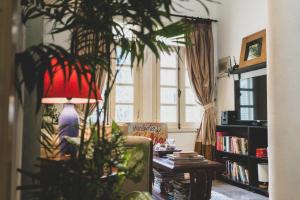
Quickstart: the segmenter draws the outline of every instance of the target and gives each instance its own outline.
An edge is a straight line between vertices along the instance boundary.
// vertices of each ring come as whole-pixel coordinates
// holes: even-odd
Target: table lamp
[[[70,70],[68,66],[63,70],[62,66],[58,64],[58,60],[54,57],[51,61],[52,69],[52,74],[48,70],[44,76],[44,89],[43,94],[42,103],[47,104],[64,104],[63,109],[60,114],[58,120],[59,129],[60,137],[60,149],[62,154],[73,153],[77,150],[65,140],[63,136],[77,137],[79,134],[79,118],[78,114],[75,109],[74,104],[96,103],[96,101],[101,101],[101,93],[100,88],[93,83],[91,93],[89,83],[91,79],[91,73],[79,74],[74,70]]]

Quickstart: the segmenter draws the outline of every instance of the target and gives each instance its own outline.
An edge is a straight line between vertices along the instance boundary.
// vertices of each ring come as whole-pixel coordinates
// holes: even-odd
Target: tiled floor
[[[213,195],[213,197],[211,200],[255,200],[268,200],[268,198],[264,196],[245,190],[219,181],[214,181],[212,191],[216,193],[215,194],[217,193],[217,195]]]

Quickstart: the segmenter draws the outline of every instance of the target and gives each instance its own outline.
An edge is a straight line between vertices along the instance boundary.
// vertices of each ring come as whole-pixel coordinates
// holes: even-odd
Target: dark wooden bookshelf
[[[236,125],[218,125],[216,131],[219,132],[226,132],[226,136],[232,136],[244,138],[248,140],[248,155],[242,154],[238,154],[229,152],[221,151],[215,151],[215,155],[216,161],[224,163],[228,160],[233,161],[231,162],[236,162],[247,168],[249,172],[249,184],[245,184],[231,179],[226,176],[222,173],[218,174],[217,177],[219,179],[230,184],[246,189],[253,192],[268,196],[268,191],[258,187],[258,183],[257,164],[260,163],[267,163],[269,158],[257,158],[255,154],[257,148],[267,148],[267,135],[268,129],[264,126],[258,126]]]

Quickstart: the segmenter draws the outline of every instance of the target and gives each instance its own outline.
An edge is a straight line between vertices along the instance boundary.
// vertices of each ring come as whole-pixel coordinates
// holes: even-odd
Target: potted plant
[[[136,62],[139,66],[143,61],[145,48],[149,48],[158,59],[160,51],[170,53],[174,48],[158,38],[168,38],[178,43],[183,43],[179,40],[186,33],[192,30],[190,24],[182,20],[173,22],[170,15],[174,8],[173,1],[169,0],[58,0],[22,0],[23,14],[23,23],[35,18],[42,17],[54,24],[49,33],[54,35],[66,31],[70,31],[70,50],[55,44],[37,44],[16,55],[16,63],[21,71],[17,85],[19,89],[22,83],[31,94],[35,90],[38,101],[37,109],[40,108],[43,91],[43,77],[46,72],[52,73],[51,59],[55,58],[60,66],[65,70],[75,70],[78,76],[86,70],[91,74],[90,89],[90,95],[94,92],[92,87],[95,83],[97,74],[106,71],[107,77],[103,105],[96,104],[97,120],[96,124],[89,124],[91,135],[86,141],[84,137],[87,126],[88,111],[85,115],[80,140],[74,143],[78,148],[78,154],[66,162],[55,162],[44,160],[40,164],[41,170],[38,174],[20,170],[24,175],[28,175],[35,181],[30,185],[20,186],[19,189],[30,191],[33,199],[74,199],[119,199],[123,197],[120,188],[125,178],[134,178],[137,174],[136,167],[142,158],[130,162],[133,155],[141,154],[140,148],[136,148],[133,152],[129,152],[124,149],[124,142],[119,129],[115,123],[112,124],[112,132],[109,138],[105,135],[105,128],[109,95],[119,71],[113,72],[111,63],[114,58],[114,53],[117,48],[121,49],[121,58],[126,58],[130,52],[131,58],[131,65]],[[136,198],[140,195],[145,195],[138,192],[127,196],[131,198]],[[127,35],[125,30],[130,30],[131,36]],[[49,145],[46,138],[43,145]],[[100,123],[100,115],[104,116]],[[203,4],[202,0],[196,0]],[[118,169],[116,174],[113,170]]]

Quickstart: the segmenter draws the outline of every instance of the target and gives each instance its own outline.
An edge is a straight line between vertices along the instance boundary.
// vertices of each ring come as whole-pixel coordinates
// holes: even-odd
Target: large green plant
[[[16,55],[16,63],[20,68],[17,85],[19,89],[22,83],[30,93],[35,92],[38,100],[37,109],[39,109],[43,91],[43,79],[45,72],[49,72],[51,78],[53,74],[51,60],[56,57],[59,66],[66,71],[65,79],[74,71],[79,75],[90,74],[92,78],[89,82],[90,86],[95,84],[97,73],[102,70],[107,72],[106,90],[102,107],[97,102],[97,123],[90,126],[92,133],[87,145],[84,136],[88,114],[86,111],[81,137],[78,146],[78,155],[65,165],[59,166],[58,171],[54,171],[58,180],[51,178],[51,173],[46,173],[46,179],[41,173],[37,174],[25,173],[39,182],[27,187],[23,186],[22,189],[38,189],[34,196],[43,199],[87,199],[120,199],[120,183],[134,171],[126,166],[126,158],[130,157],[130,153],[123,150],[123,141],[118,128],[114,125],[111,138],[105,138],[105,128],[107,112],[108,98],[118,72],[113,72],[111,62],[114,58],[117,47],[121,49],[120,57],[124,59],[130,54],[132,63],[142,64],[144,57],[144,51],[147,46],[158,58],[161,51],[169,53],[174,49],[159,38],[167,38],[179,43],[184,34],[192,30],[191,25],[183,20],[172,22],[170,13],[175,10],[172,0],[22,0],[23,11],[22,16],[24,24],[29,20],[42,17],[51,22],[53,26],[49,32],[53,35],[67,31],[70,33],[70,50],[55,44],[37,44]],[[100,117],[102,113],[105,117],[100,127]],[[92,144],[92,160],[89,155],[90,144]],[[118,174],[112,174],[113,168],[118,168]],[[203,5],[207,9],[201,0],[195,0]],[[96,92],[90,87],[90,94]],[[131,36],[127,35],[128,30]],[[99,178],[105,176],[106,178]]]

